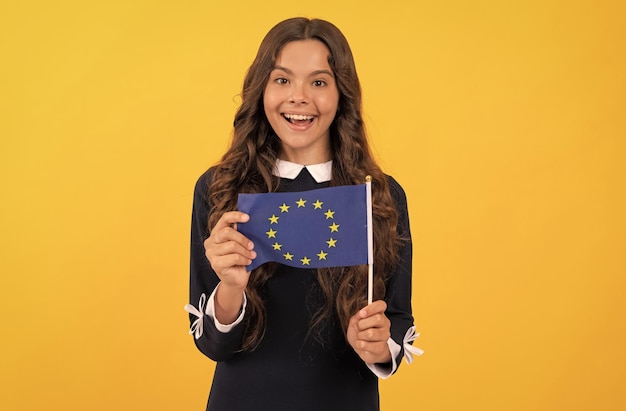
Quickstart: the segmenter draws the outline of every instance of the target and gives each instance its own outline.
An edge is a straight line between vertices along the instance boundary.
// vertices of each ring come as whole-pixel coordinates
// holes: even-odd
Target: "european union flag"
[[[294,267],[305,268],[334,267],[368,264],[368,215],[367,184],[332,187],[301,192],[295,192],[252,194],[238,194],[238,210],[250,214],[250,221],[238,224],[238,230],[254,243],[257,256],[247,268],[251,270],[266,262],[273,261]]]

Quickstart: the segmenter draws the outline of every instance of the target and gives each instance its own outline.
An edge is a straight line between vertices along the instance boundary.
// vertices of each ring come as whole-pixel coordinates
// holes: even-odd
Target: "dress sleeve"
[[[391,275],[388,281],[385,299],[387,306],[386,314],[391,323],[391,339],[389,343],[391,352],[395,355],[390,364],[386,364],[391,374],[397,370],[405,353],[412,342],[407,336],[413,328],[414,331],[411,301],[412,283],[412,245],[408,212],[406,196],[404,190],[393,178],[389,176],[389,184],[392,197],[398,211],[398,233],[403,240],[399,252],[399,260],[395,270]],[[410,354],[420,350],[409,349],[406,355],[408,363]]]
[[[219,283],[219,279],[205,256],[204,241],[209,235],[209,231],[207,227],[210,207],[207,199],[208,185],[211,174],[211,169],[199,178],[195,186],[192,213],[190,261],[190,303],[185,307],[189,313],[191,333],[194,337],[194,341],[198,349],[205,355],[215,361],[227,360],[240,350],[242,343],[244,326],[242,321],[237,322],[225,332],[219,330],[213,317],[207,315],[206,308],[207,301]]]

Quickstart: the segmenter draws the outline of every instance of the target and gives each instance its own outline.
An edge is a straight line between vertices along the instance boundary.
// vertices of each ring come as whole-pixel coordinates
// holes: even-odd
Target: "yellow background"
[[[323,0],[313,2],[241,1],[4,1],[0,8],[0,253],[1,291],[0,410],[201,410],[205,405],[214,364],[197,352],[187,331],[188,245],[192,189],[196,178],[225,152],[243,76],[268,28],[294,14],[330,19],[341,28],[352,44],[364,91],[365,114],[374,149],[384,168],[398,179],[408,194],[414,242],[414,310],[424,356],[381,383],[382,410],[626,410],[625,231],[626,50],[625,9],[621,1],[389,1],[379,2]]]

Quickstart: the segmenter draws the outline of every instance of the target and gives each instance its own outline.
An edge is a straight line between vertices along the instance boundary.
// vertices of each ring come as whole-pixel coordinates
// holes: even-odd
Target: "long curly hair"
[[[208,223],[210,230],[224,213],[236,209],[238,193],[272,192],[277,190],[280,179],[273,174],[281,143],[269,123],[264,112],[263,97],[265,88],[278,56],[285,45],[294,41],[314,39],[322,42],[330,51],[328,62],[334,74],[339,94],[339,109],[330,128],[331,151],[333,156],[331,186],[363,184],[367,175],[372,176],[372,190],[374,243],[374,299],[381,299],[385,294],[387,275],[397,262],[398,246],[400,241],[397,231],[398,214],[392,200],[387,178],[373,158],[368,143],[361,112],[361,89],[352,53],[346,38],[335,25],[320,19],[293,18],[280,22],[270,30],[262,41],[257,54],[244,79],[241,104],[235,116],[231,145],[215,168],[209,190],[210,217]],[[317,269],[317,278],[324,302],[312,318],[310,329],[319,329],[329,319],[338,319],[345,335],[350,317],[367,304],[367,266]],[[275,262],[260,266],[252,272],[246,290],[248,305],[245,321],[245,335],[242,350],[253,351],[263,338],[266,321],[266,312],[261,290],[276,268]]]

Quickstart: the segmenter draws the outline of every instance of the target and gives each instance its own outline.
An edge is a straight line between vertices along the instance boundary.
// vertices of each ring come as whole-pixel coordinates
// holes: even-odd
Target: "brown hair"
[[[272,174],[280,147],[280,141],[272,129],[264,113],[263,96],[267,82],[280,52],[288,42],[313,39],[323,42],[330,51],[328,62],[334,74],[339,94],[339,109],[330,128],[331,151],[333,156],[331,185],[363,184],[367,174],[372,176],[374,247],[375,274],[374,297],[379,300],[385,293],[387,275],[396,263],[399,240],[396,230],[398,216],[391,197],[387,179],[371,155],[361,114],[361,90],[352,53],[346,39],[339,29],[329,22],[320,19],[292,18],[279,23],[270,30],[262,41],[257,54],[244,79],[241,105],[235,115],[233,137],[230,147],[215,168],[209,190],[210,215],[208,225],[213,227],[224,212],[236,209],[238,192],[271,192],[277,190],[279,178]],[[326,320],[336,315],[345,334],[350,317],[367,304],[367,265],[324,269],[318,269],[317,277],[325,302],[312,319],[311,329],[316,329]],[[260,290],[276,268],[276,264],[265,264],[252,271],[246,291],[248,302],[243,350],[253,350],[263,337],[266,313]]]

